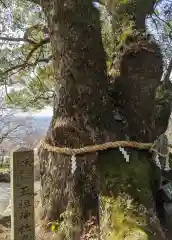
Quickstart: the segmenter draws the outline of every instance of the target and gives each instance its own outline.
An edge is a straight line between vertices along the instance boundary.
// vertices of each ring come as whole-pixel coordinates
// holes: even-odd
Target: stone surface
[[[12,175],[11,179],[12,195],[12,202],[11,200],[12,208],[12,236],[11,240],[20,240],[24,239],[29,240],[35,240],[35,232],[34,209],[34,152],[31,150],[25,148],[21,148],[14,152],[13,151],[12,166]]]

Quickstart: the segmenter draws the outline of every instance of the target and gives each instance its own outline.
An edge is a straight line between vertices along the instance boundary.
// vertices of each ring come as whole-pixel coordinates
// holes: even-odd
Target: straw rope
[[[79,155],[87,153],[91,153],[99,151],[103,151],[109,149],[122,147],[129,148],[133,148],[143,150],[150,149],[150,150],[155,152],[161,156],[161,154],[163,158],[164,157],[167,155],[162,155],[164,154],[158,152],[157,150],[153,148],[154,144],[150,143],[146,143],[130,141],[123,141],[109,142],[97,145],[86,146],[81,148],[73,148],[61,147],[53,146],[49,144],[44,140],[40,143],[40,146],[44,149],[49,151],[54,152],[61,154],[72,156],[73,155]],[[167,145],[171,148],[172,148],[172,145],[171,144]]]

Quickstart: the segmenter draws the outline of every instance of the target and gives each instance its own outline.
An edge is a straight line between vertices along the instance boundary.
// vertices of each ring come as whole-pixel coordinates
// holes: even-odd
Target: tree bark
[[[153,13],[154,7],[158,0],[140,0],[134,1],[136,0],[125,1],[111,0],[107,0],[102,2],[107,6],[108,11],[112,14],[112,26],[115,33],[117,33],[117,30],[122,33],[123,33],[123,29],[124,30],[122,26],[129,26],[128,22],[132,22],[133,26],[133,29],[137,30],[141,32],[144,32],[146,27],[146,23],[145,23],[147,15],[151,15]]]
[[[54,77],[57,84],[56,91],[56,96],[54,104],[54,114],[46,137],[46,141],[53,146],[63,147],[78,148],[89,145],[106,141],[106,137],[113,122],[113,117],[112,112],[108,110],[111,106],[109,101],[107,92],[108,86],[105,55],[101,39],[100,28],[99,12],[93,5],[91,0],[80,0],[82,1],[71,0],[57,1],[59,0],[50,1],[42,0],[41,4],[48,20],[48,26],[50,30],[50,39],[53,53]],[[48,152],[40,148],[41,170],[42,204],[45,210],[45,218],[52,220],[59,219],[61,214],[66,210],[68,204],[75,208],[77,202],[79,205],[82,222],[86,222],[91,217],[96,217],[98,223],[98,196],[99,192],[98,187],[97,158],[97,154],[87,154],[83,157],[77,157],[77,169],[74,175],[71,174],[71,162],[70,157]]]
[[[127,125],[125,129],[128,139],[141,142],[153,142],[158,136],[166,131],[167,127],[167,123],[170,116],[169,105],[167,104],[161,105],[161,110],[158,115],[157,103],[156,98],[157,89],[161,84],[160,80],[163,72],[163,61],[161,52],[159,47],[150,37],[146,35],[145,22],[146,16],[152,12],[156,1],[129,1],[126,7],[119,13],[120,8],[116,11],[121,15],[121,21],[127,21],[122,17],[128,14],[129,19],[134,23],[131,28],[131,32],[122,43],[117,52],[113,68],[121,74],[114,78],[110,85],[110,94],[113,99],[114,106],[117,106],[122,116],[126,119]],[[109,150],[109,156],[105,153],[100,154],[99,164],[101,179],[106,178],[106,184],[101,181],[101,186],[102,194],[106,196],[109,195],[115,198],[124,192],[130,196],[138,202],[143,204],[147,210],[152,208],[155,201],[155,194],[160,186],[161,171],[153,164],[151,164],[151,155],[147,152],[136,152],[137,157],[133,157],[134,151],[130,150],[126,151],[131,155],[130,166],[126,166],[125,159],[121,160],[119,154],[114,150]],[[148,233],[149,239],[164,239],[160,232],[161,227],[157,225],[157,230],[150,228],[157,233],[155,237]],[[164,113],[165,106],[167,106],[167,111],[162,122],[162,117]],[[147,191],[147,198],[141,195]],[[139,193],[133,189],[139,189],[142,188]],[[114,31],[120,32],[120,30],[114,28]],[[117,25],[115,22],[114,26],[119,26]],[[120,159],[122,162],[120,167]],[[114,163],[114,157],[116,160]],[[137,164],[135,161],[137,158]],[[121,31],[123,35],[125,34]]]
[[[112,69],[120,72],[120,76],[116,77],[109,86],[111,96],[114,100],[114,105],[117,105],[124,116],[128,123],[128,129],[126,130],[130,139],[141,141],[153,141],[161,134],[166,131],[171,110],[171,106],[169,103],[171,100],[165,103],[165,100],[162,105],[156,99],[158,89],[161,85],[161,78],[163,71],[163,61],[161,51],[158,45],[151,38],[151,36],[147,36],[146,33],[145,21],[147,16],[153,12],[156,0],[146,1],[141,0],[137,1],[131,1],[124,3],[120,3],[118,7],[114,6],[114,12],[116,7],[116,12],[115,16],[118,16],[119,21],[115,26],[120,28],[113,30],[124,35],[120,26],[125,25],[126,19],[122,17],[127,14],[128,19],[132,22],[131,33],[127,35],[124,41],[119,45]],[[166,91],[170,84],[164,83],[165,89],[162,91]],[[164,101],[165,99],[166,93],[162,93]],[[164,110],[166,114],[164,118]],[[127,84],[128,90],[126,87]]]

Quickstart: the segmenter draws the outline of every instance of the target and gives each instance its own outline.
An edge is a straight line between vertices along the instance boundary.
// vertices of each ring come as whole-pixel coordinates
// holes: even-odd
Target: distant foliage
[[[18,106],[25,109],[32,108],[40,109],[47,105],[52,105],[52,102],[54,89],[52,65],[52,55],[49,40],[49,33],[47,28],[44,14],[39,6],[29,1],[20,0],[12,1],[10,5],[10,0],[9,3],[6,7],[1,2],[0,15],[0,27],[1,31],[0,38],[1,47],[0,52],[0,85],[10,85],[17,84],[22,89],[7,93],[6,103],[13,107]],[[126,13],[126,8],[130,8],[131,4],[133,0],[101,0],[97,6],[100,11],[102,30],[102,38],[106,55],[106,59],[108,71],[111,71],[111,66],[118,53],[119,46],[126,40],[127,36],[131,34],[132,30],[132,22]],[[171,42],[172,18],[172,1],[163,1],[157,1],[153,14],[147,19],[147,26],[148,30],[159,43],[163,51],[164,57],[164,66],[166,67],[171,58],[172,46]],[[124,11],[124,15],[120,13]],[[144,0],[138,0],[142,2]]]
[[[52,70],[51,55],[51,51],[49,43],[49,36],[42,11],[40,7],[28,1],[17,0],[11,5],[7,7],[8,13],[8,18],[1,22],[0,25],[3,30],[0,39],[3,47],[0,51],[0,68],[1,84],[12,85],[14,84],[19,86],[21,90],[18,89],[7,94],[5,102],[11,106],[18,106],[24,108],[33,108],[40,109],[47,105],[51,105],[53,93]],[[6,23],[6,22],[8,22],[8,28]],[[3,10],[0,14],[3,14]]]

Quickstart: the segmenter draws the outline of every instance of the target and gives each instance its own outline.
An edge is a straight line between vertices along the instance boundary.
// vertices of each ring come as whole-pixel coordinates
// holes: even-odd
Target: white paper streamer
[[[74,154],[71,158],[71,162],[72,160],[71,165],[71,170],[72,176],[74,174],[77,168],[76,160],[76,156]]]
[[[126,150],[125,152],[125,149],[121,147],[119,147],[120,152],[123,154],[126,161],[127,162],[129,162],[129,154],[128,154]]]
[[[157,153],[155,157],[155,162],[156,166],[160,168],[161,170],[161,164],[159,159],[159,155]]]
[[[170,171],[171,169],[169,165],[169,153],[166,158],[166,162],[165,166],[164,171]]]

